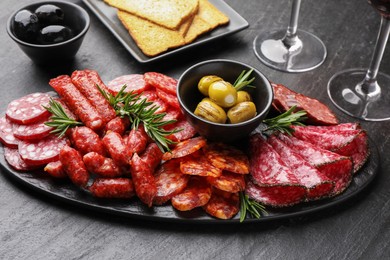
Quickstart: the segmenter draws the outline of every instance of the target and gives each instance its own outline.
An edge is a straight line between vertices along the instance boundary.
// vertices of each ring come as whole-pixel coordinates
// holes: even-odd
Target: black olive
[[[53,25],[58,25],[62,24],[64,17],[64,13],[62,9],[55,5],[49,4],[39,6],[35,11],[35,13],[38,17],[39,21],[40,22],[42,26]]]
[[[15,15],[13,23],[13,29],[16,36],[20,39],[27,42],[34,43],[36,39],[37,34],[40,28],[39,23],[39,21],[37,15],[33,13],[28,10],[21,10]]]
[[[66,26],[56,25],[51,25],[44,27],[39,33],[38,40],[40,44],[52,44],[62,42],[67,40],[73,37],[73,32],[70,28]]]

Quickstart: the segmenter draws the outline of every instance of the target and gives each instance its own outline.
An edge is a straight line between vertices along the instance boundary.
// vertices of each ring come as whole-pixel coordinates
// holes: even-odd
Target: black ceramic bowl
[[[7,32],[11,38],[12,38],[31,60],[38,64],[53,64],[62,62],[74,58],[81,45],[85,35],[89,28],[90,24],[90,19],[88,13],[78,5],[64,1],[55,0],[53,1],[39,1],[22,7],[15,11],[9,18],[7,22]],[[73,37],[65,41],[51,44],[47,44],[29,43],[18,38],[15,33],[13,20],[18,12],[25,9],[34,12],[36,8],[44,4],[52,4],[57,6],[63,10],[64,16],[63,24],[67,26],[73,30]]]
[[[177,89],[177,95],[182,110],[186,118],[197,131],[201,135],[210,140],[226,142],[232,142],[249,136],[250,133],[259,126],[262,121],[267,115],[270,109],[273,98],[273,91],[270,83],[266,77],[258,70],[247,65],[236,61],[219,59],[217,60],[211,60],[199,63],[186,70],[181,76],[178,82]],[[199,81],[203,76],[210,75],[216,75],[233,84],[236,79],[244,69],[247,71],[253,69],[252,75],[256,79],[251,85],[256,87],[244,89],[250,93],[257,110],[257,115],[253,118],[247,121],[235,124],[227,124],[213,123],[195,115],[194,112],[197,105],[204,97],[199,91],[197,87]]]

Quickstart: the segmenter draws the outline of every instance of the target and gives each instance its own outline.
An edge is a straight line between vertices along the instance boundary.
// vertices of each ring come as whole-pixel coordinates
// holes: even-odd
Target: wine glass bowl
[[[329,97],[336,107],[348,115],[367,121],[384,121],[390,119],[390,92],[382,87],[390,86],[390,75],[379,72],[380,65],[389,35],[390,29],[390,0],[367,0],[381,15],[381,21],[380,28],[371,61],[368,69],[350,69],[339,72],[332,76],[328,83],[327,89]]]
[[[253,48],[256,55],[265,65],[278,70],[286,72],[305,72],[316,68],[322,64],[325,61],[327,53],[324,43],[315,35],[309,32],[297,29],[298,25],[298,19],[301,0],[294,0],[289,25],[286,30],[279,30],[281,29],[263,32],[256,36],[253,43]]]

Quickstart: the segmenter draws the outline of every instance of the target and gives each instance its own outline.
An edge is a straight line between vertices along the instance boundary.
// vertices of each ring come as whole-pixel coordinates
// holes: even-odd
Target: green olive
[[[206,120],[217,123],[221,123],[222,124],[226,122],[227,117],[226,113],[221,107],[214,103],[211,99],[207,98],[204,98],[197,106],[195,110],[194,114]]]
[[[231,83],[224,81],[219,81],[212,83],[209,88],[209,96],[211,100],[212,100],[218,105],[224,108],[228,108],[231,107],[236,104],[237,96],[237,92],[236,90]]]
[[[198,84],[198,88],[201,93],[205,96],[209,96],[208,92],[209,90],[210,85],[214,82],[223,80],[223,79],[215,75],[209,75],[201,78]]]
[[[248,92],[240,90],[241,91],[237,91],[237,99],[236,103],[240,103],[246,101],[252,101],[250,94]]]
[[[230,123],[234,124],[246,121],[256,116],[256,107],[254,103],[249,101],[245,101],[237,104],[233,107],[228,110],[227,115],[228,118]]]

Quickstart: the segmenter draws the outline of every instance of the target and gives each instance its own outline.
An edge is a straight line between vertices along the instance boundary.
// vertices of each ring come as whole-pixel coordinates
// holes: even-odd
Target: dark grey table
[[[375,180],[362,194],[338,207],[307,216],[280,221],[239,225],[183,225],[136,220],[99,213],[71,206],[33,191],[15,181],[3,170],[0,175],[0,259],[222,259],[382,259],[390,257],[390,172],[390,122],[361,122],[378,148],[381,158],[381,167]],[[272,81],[284,84],[295,90],[315,97],[327,104],[333,109],[342,122],[356,121],[337,110],[331,103],[326,92],[327,81],[335,73],[343,69],[368,66],[379,25],[379,15],[363,0],[346,1],[330,0],[302,1],[299,27],[319,36],[327,46],[328,56],[324,64],[315,70],[305,73],[291,74],[275,71],[261,64],[252,52],[252,41],[259,31],[286,27],[290,13],[289,1],[248,0],[244,1],[226,0],[230,5],[250,23],[249,28],[232,36],[206,44],[155,63],[140,64],[129,54],[109,31],[91,12],[91,27],[74,62],[53,67],[40,67],[33,64],[18,48],[7,35],[5,29],[6,20],[12,11],[29,0],[12,1],[6,0],[0,2],[2,31],[0,29],[0,68],[1,88],[0,110],[4,111],[10,101],[30,92],[49,90],[48,79],[61,74],[68,74],[77,69],[91,68],[98,71],[105,81],[124,74],[157,71],[178,78],[185,69],[200,61],[217,58],[225,58],[245,62],[264,72]],[[390,74],[390,49],[384,55],[381,70]],[[72,1],[84,7],[82,1]],[[390,91],[390,86],[385,86],[386,91]]]

